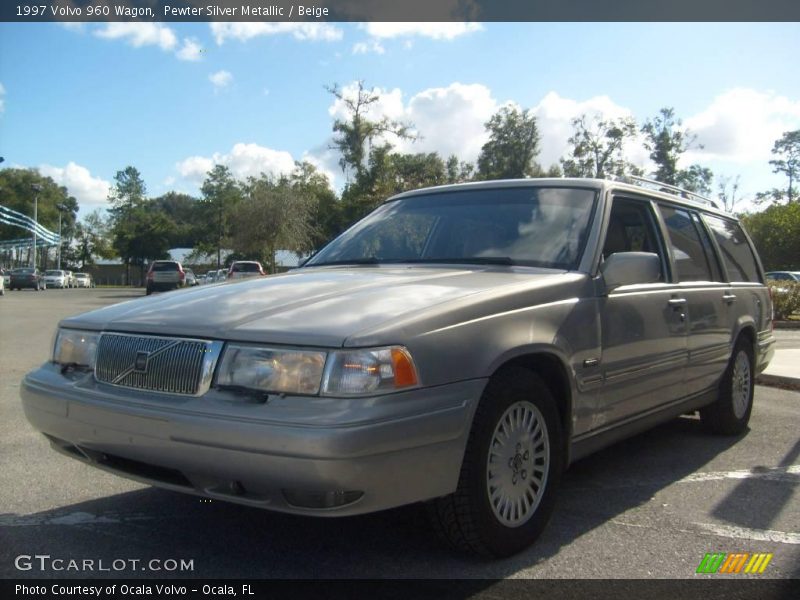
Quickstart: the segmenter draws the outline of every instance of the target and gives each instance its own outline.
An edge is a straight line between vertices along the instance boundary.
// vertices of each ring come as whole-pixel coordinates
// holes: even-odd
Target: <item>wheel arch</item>
[[[569,376],[570,371],[565,357],[557,349],[549,347],[538,347],[523,350],[497,361],[492,370],[490,377],[494,377],[505,369],[516,367],[522,367],[538,375],[549,389],[555,399],[563,435],[564,467],[570,463],[570,443],[572,431],[572,411],[574,394],[573,379]]]

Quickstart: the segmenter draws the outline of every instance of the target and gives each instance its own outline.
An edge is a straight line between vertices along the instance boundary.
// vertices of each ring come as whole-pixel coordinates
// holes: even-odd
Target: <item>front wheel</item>
[[[564,460],[562,433],[555,400],[549,389],[538,376],[524,368],[513,367],[505,370],[491,379],[478,406],[466,450],[457,489],[452,495],[430,502],[430,511],[434,527],[447,542],[458,549],[489,557],[504,557],[517,553],[532,544],[542,532],[551,515]]]
[[[718,399],[712,404],[700,410],[701,421],[711,432],[724,435],[737,435],[746,430],[752,412],[754,393],[754,356],[752,346],[744,339],[740,338],[735,347],[728,365],[720,382]]]

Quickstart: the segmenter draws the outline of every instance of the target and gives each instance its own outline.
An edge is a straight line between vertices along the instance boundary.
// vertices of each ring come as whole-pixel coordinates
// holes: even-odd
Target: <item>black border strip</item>
[[[309,0],[298,2],[291,0],[3,0],[0,4],[0,22],[98,22],[121,21],[158,22],[182,21],[205,22],[213,21],[286,22],[410,21],[419,22],[475,21],[482,22],[532,22],[536,21],[613,22],[653,21],[668,22],[731,22],[800,21],[800,2],[793,0]]]

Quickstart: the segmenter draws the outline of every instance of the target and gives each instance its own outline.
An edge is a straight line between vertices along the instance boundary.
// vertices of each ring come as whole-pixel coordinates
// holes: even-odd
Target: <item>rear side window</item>
[[[727,271],[728,277],[731,282],[760,282],[758,270],[753,252],[740,226],[735,222],[709,215],[704,215],[703,218],[712,232],[720,249],[724,265]]]
[[[688,211],[668,206],[661,205],[659,208],[668,230],[668,234],[671,244],[679,281],[713,281],[711,263],[705,251],[700,234]]]
[[[174,262],[154,262],[152,266],[152,271],[175,271],[179,270],[178,263]]]
[[[234,263],[232,269],[233,272],[260,272],[260,266],[256,263]]]

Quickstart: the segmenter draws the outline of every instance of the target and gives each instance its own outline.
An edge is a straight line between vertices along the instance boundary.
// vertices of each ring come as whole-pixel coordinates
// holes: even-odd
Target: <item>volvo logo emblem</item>
[[[137,352],[134,364],[134,372],[146,373],[148,360],[150,356],[149,352],[140,351]]]

